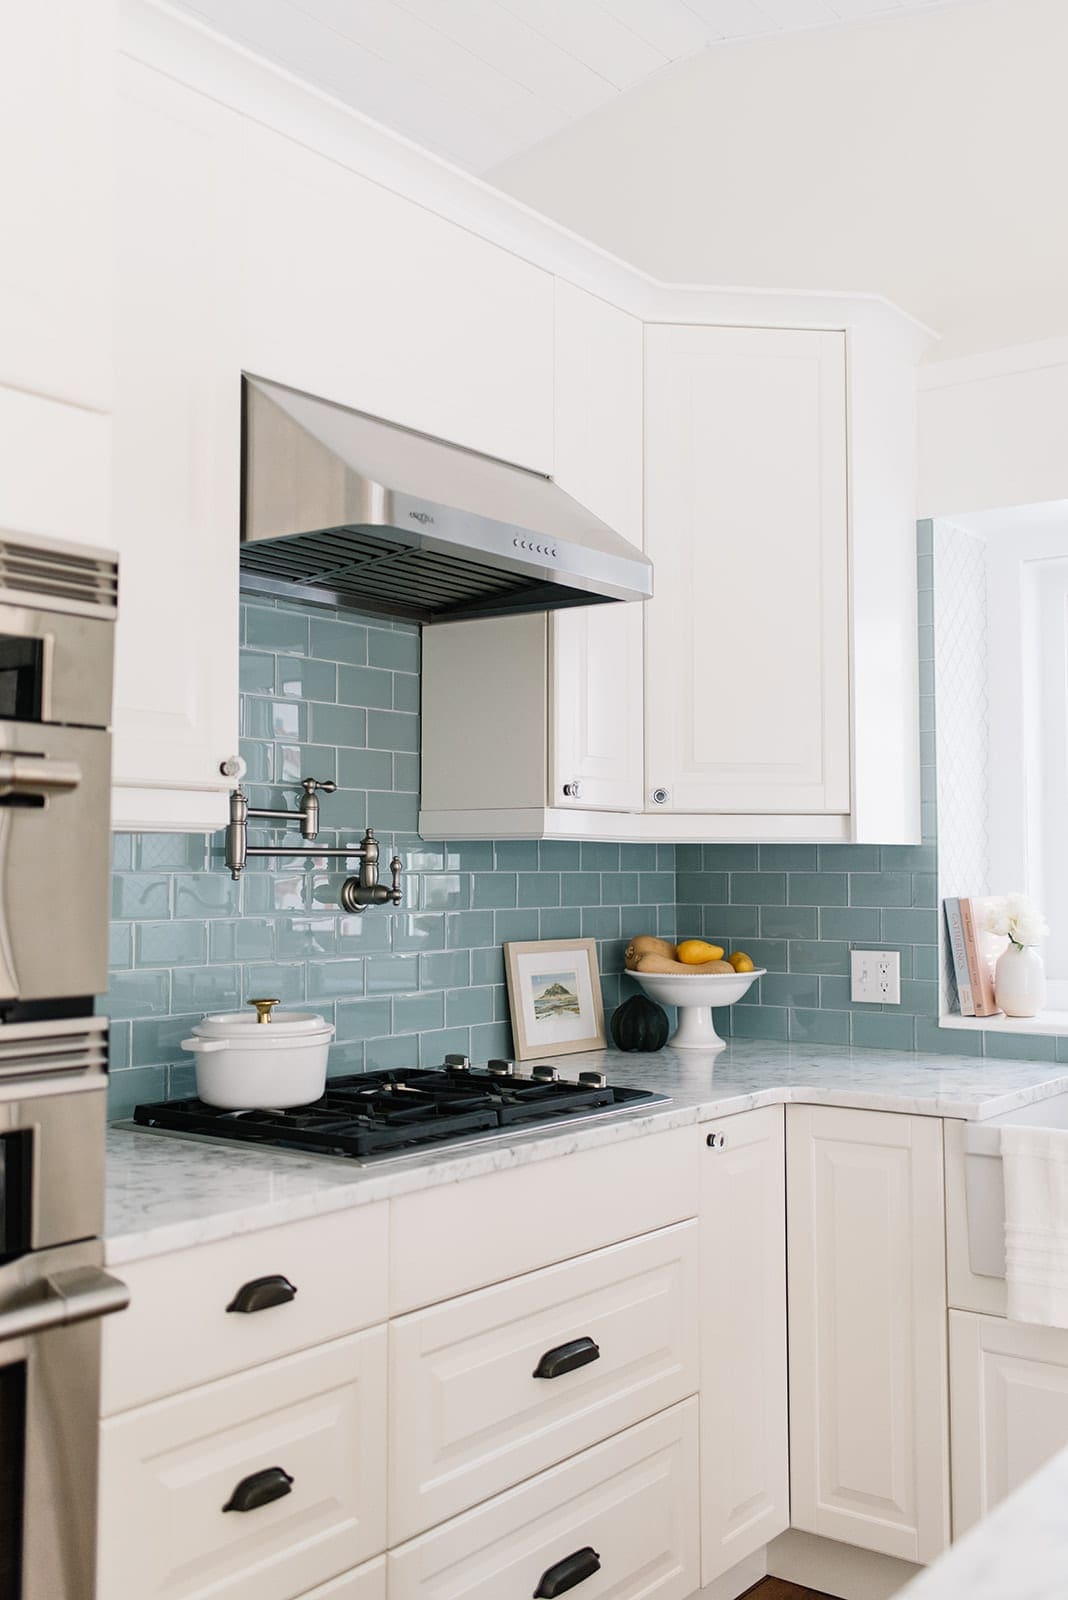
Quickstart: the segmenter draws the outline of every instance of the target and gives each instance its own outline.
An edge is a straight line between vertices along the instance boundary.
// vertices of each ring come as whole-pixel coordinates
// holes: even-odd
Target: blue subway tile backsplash
[[[638,931],[707,936],[731,949],[745,948],[768,973],[737,1008],[717,1015],[719,1031],[754,1038],[1068,1060],[1068,1041],[941,1030],[937,1026],[938,932],[933,746],[933,629],[919,628],[923,738],[923,842],[916,846],[749,844],[662,845],[559,841],[425,842],[418,837],[419,635],[417,628],[259,599],[242,607],[241,746],[252,804],[296,809],[298,780],[308,775],[340,784],[322,803],[323,845],[377,828],[385,860],[397,849],[405,864],[405,906],[349,916],[337,906],[344,871],[293,857],[252,861],[237,885],[222,866],[222,835],[146,833],[114,835],[111,942],[112,1114],[125,1116],[137,1101],[190,1091],[193,1075],[180,1041],[205,1011],[236,1008],[264,991],[323,1013],[337,1025],[332,1072],[434,1064],[449,1050],[483,1059],[512,1049],[501,944],[510,939],[593,937],[598,941],[606,1014],[632,987],[621,974],[624,940]],[[849,999],[850,948],[895,948],[901,953],[902,1003],[894,1008],[854,1004]],[[932,527],[919,529],[921,617],[930,617]]]
[[[112,981],[105,1007],[113,1018],[112,1113],[123,1116],[140,1100],[190,1091],[191,1067],[180,1041],[206,1011],[240,1008],[252,995],[268,993],[326,1015],[338,1028],[330,1069],[335,1072],[438,1062],[448,1050],[483,1058],[511,1050],[502,946],[504,939],[597,937],[608,1010],[620,1001],[621,935],[674,928],[675,853],[672,847],[520,841],[426,842],[418,838],[419,634],[415,627],[337,615],[296,604],[258,600],[242,606],[241,745],[252,804],[296,809],[300,778],[336,780],[339,792],[322,800],[323,845],[359,836],[368,821],[380,835],[384,860],[397,850],[404,864],[404,907],[347,915],[336,902],[346,872],[293,857],[252,860],[236,885],[222,866],[222,834],[117,834],[113,844]]]

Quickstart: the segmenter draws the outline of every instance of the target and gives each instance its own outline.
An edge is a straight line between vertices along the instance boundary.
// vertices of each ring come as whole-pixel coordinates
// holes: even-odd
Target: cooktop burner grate
[[[267,1108],[234,1112],[212,1107],[195,1096],[136,1106],[133,1121],[143,1127],[354,1158],[397,1153],[498,1131],[597,1114],[665,1099],[651,1091],[559,1080],[543,1081],[519,1075],[500,1077],[481,1070],[447,1068],[359,1073],[330,1080],[323,1098],[308,1105],[285,1110]]]

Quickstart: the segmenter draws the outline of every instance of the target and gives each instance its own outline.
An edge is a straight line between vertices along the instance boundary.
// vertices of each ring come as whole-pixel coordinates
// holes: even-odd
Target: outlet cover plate
[[[895,951],[887,952],[863,950],[852,950],[851,955],[851,1000],[855,1003],[890,1004],[900,1004],[900,954]]]

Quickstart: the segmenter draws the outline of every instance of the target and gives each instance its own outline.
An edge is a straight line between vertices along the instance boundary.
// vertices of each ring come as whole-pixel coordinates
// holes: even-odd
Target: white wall
[[[489,175],[501,187],[665,280],[882,292],[943,334],[937,360],[1068,334],[1068,209],[1062,203],[1068,132],[1068,3],[1064,0],[975,0],[966,4],[845,28],[722,45],[671,69]]]

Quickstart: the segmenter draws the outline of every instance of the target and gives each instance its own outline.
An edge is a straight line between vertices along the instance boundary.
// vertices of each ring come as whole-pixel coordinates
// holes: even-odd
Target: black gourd
[[[668,1016],[661,1006],[643,994],[636,994],[623,1002],[613,1013],[610,1026],[613,1040],[618,1049],[629,1052],[655,1052],[666,1044],[670,1028]]]

